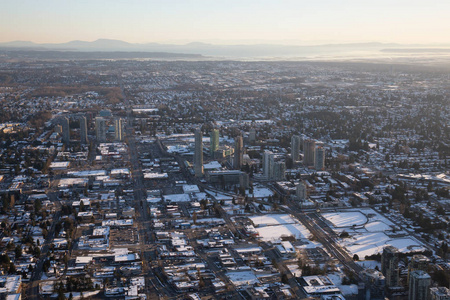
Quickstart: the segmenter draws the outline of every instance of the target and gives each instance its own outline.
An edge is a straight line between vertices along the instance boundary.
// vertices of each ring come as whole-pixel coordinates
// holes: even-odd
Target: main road
[[[328,253],[334,257],[348,270],[353,273],[358,280],[362,281],[361,274],[363,268],[355,262],[348,252],[339,245],[336,234],[322,219],[318,213],[314,212],[305,213],[300,211],[300,207],[292,202],[288,203],[288,208],[283,207],[282,209],[286,212],[291,214],[297,218],[314,236],[328,251]]]
[[[119,81],[124,103],[127,108],[127,122],[125,132],[130,157],[131,171],[134,188],[134,204],[137,216],[136,219],[138,229],[139,241],[139,245],[142,262],[142,269],[145,280],[145,288],[147,299],[158,299],[162,298],[167,299],[176,298],[177,293],[167,285],[162,285],[157,278],[148,262],[151,260],[151,251],[155,250],[148,244],[152,244],[151,223],[151,219],[148,212],[148,208],[146,191],[144,183],[144,178],[139,159],[137,144],[135,137],[133,125],[134,118],[133,117],[131,104],[127,98],[119,74]]]

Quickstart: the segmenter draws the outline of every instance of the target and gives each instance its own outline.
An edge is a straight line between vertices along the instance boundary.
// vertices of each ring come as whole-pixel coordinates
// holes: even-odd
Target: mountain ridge
[[[130,52],[159,52],[176,53],[197,54],[210,56],[241,57],[285,56],[295,56],[299,57],[315,55],[325,55],[344,54],[360,52],[364,51],[369,52],[381,52],[382,50],[396,48],[432,48],[436,46],[413,44],[384,43],[378,42],[350,43],[307,45],[259,44],[238,44],[222,45],[199,42],[192,42],[184,44],[165,44],[152,42],[148,43],[130,43],[122,40],[101,38],[94,41],[89,41],[75,40],[63,43],[36,43],[29,41],[15,41],[0,43],[0,48],[4,50],[17,50],[24,49],[29,50],[50,51],[71,51],[90,52],[94,51],[99,52],[115,52],[119,51]]]

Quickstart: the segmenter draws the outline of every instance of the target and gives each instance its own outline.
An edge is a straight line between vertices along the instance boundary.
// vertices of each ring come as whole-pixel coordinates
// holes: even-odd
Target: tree
[[[359,256],[356,254],[353,255],[353,260],[356,261],[360,260],[359,259]]]
[[[349,233],[344,230],[340,235],[340,238],[348,238],[349,237]]]
[[[196,224],[197,224],[197,212],[194,212],[193,215],[193,223]]]
[[[12,262],[10,262],[8,272],[10,274],[14,274],[16,273],[16,269],[14,263]]]
[[[23,252],[22,253],[22,249],[21,245],[16,245],[15,250],[15,258],[18,259],[21,257]]]

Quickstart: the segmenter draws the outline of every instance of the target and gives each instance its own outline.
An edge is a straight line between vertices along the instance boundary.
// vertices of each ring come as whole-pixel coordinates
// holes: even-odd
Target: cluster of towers
[[[194,172],[197,177],[201,177],[204,175],[203,164],[203,134],[201,129],[197,129],[194,134],[195,138],[194,161]],[[243,159],[244,149],[243,138],[241,135],[235,138],[233,167],[235,169],[240,170],[243,164]],[[219,149],[219,129],[213,129],[210,133],[210,156],[215,157],[217,152]]]
[[[309,139],[302,140],[300,136],[294,135],[291,140],[291,155],[294,162],[299,161],[301,144],[303,143],[303,165],[319,170],[324,170],[325,166],[325,150],[322,144],[318,144],[316,141]],[[264,177],[270,180],[280,181],[285,180],[286,167],[286,163],[282,155],[266,150],[263,154],[263,169]],[[196,176],[200,177],[204,175],[203,164],[203,135],[200,129],[196,129],[195,134],[194,169]],[[233,169],[240,170],[243,165],[244,148],[242,134],[235,138],[234,147],[234,157],[232,163]],[[213,129],[210,133],[210,156],[215,158],[219,148],[219,129]],[[249,142],[256,140],[256,131],[252,129],[249,135]]]
[[[413,256],[410,261],[408,267],[407,283],[408,289],[408,300],[415,300],[440,299],[449,299],[440,297],[439,294],[442,294],[446,297],[450,297],[450,292],[445,287],[443,292],[441,288],[431,288],[431,278],[427,271],[430,261],[426,256],[419,254]],[[381,271],[385,277],[385,285],[388,289],[398,287],[400,274],[399,267],[399,259],[400,253],[396,247],[388,246],[383,249],[383,252],[381,258]]]
[[[285,180],[285,176],[286,166],[285,161],[282,160],[280,155],[274,153],[270,151],[266,150],[263,155],[263,167],[264,177],[270,180],[276,180],[278,181]]]
[[[108,129],[107,123],[107,119],[101,116],[95,117],[95,130],[96,138],[98,142],[106,142]],[[62,117],[58,119],[58,126],[57,130],[61,133],[62,137],[62,143],[69,144],[71,136],[70,131],[70,121],[69,117]],[[80,140],[81,144],[88,144],[89,141],[88,136],[88,130],[87,119],[84,115],[82,116],[75,116],[78,120],[80,125],[79,129],[80,135]],[[123,141],[123,119],[117,117],[114,121],[115,141]]]
[[[325,166],[325,150],[322,144],[317,144],[315,140],[309,139],[304,139],[303,142],[303,162],[302,160],[304,166],[313,168],[317,170],[324,170]],[[297,135],[293,135],[291,139],[291,156],[294,163],[300,160],[300,146],[302,142],[301,137]]]
[[[60,126],[60,130],[62,135],[62,142],[66,144],[70,143],[70,119],[67,117],[63,117],[58,120],[58,126]],[[78,118],[80,125],[80,140],[81,144],[87,144],[88,142],[87,127],[87,120],[85,116],[78,116]]]

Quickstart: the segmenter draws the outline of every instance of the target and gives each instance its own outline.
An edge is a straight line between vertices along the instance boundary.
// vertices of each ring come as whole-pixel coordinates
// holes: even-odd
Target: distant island
[[[47,50],[26,50],[19,48],[13,48],[9,49],[5,48],[0,48],[0,55],[2,54],[11,59],[26,59],[49,60],[83,60],[122,59],[185,59],[202,58],[203,56],[199,54],[171,53],[165,52],[147,52],[125,51],[69,51]]]

